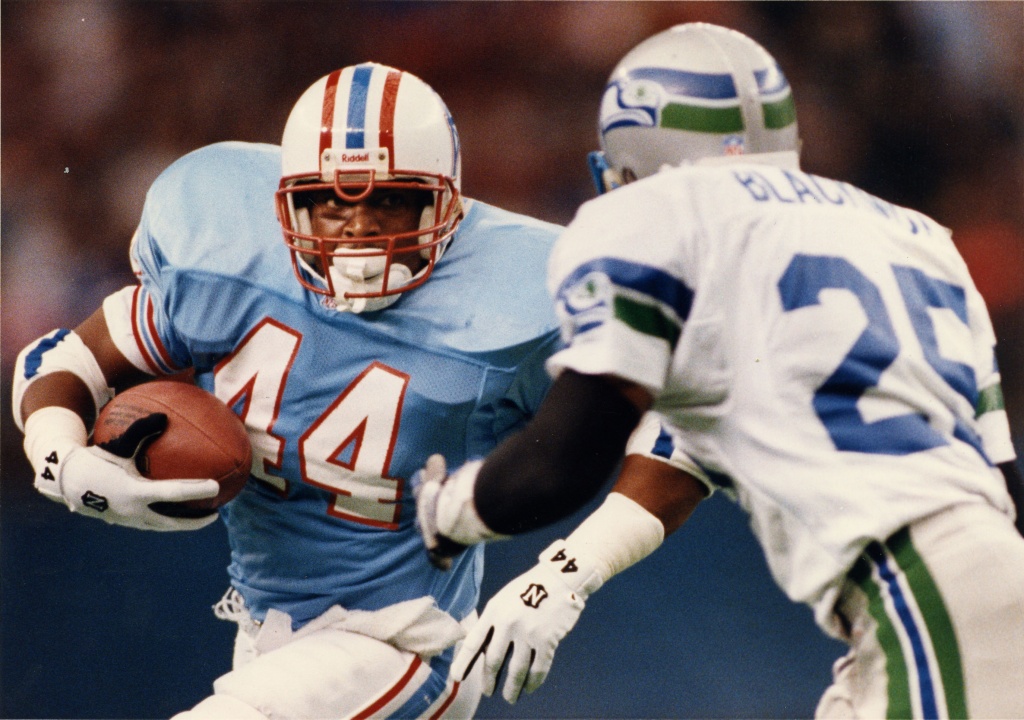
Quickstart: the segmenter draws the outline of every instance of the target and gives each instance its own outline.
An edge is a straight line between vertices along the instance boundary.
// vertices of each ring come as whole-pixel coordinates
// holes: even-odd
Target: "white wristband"
[[[619,493],[614,492],[609,494],[604,503],[585,520],[565,540],[555,541],[539,558],[541,563],[555,565],[568,585],[586,599],[612,577],[644,558],[658,548],[664,540],[664,527],[660,520],[633,500]]]
[[[88,434],[84,421],[78,414],[67,408],[56,406],[47,406],[34,411],[25,421],[24,450],[34,470],[34,485],[44,495],[53,500],[66,504],[59,482],[59,468],[69,452],[75,448],[87,446]]]

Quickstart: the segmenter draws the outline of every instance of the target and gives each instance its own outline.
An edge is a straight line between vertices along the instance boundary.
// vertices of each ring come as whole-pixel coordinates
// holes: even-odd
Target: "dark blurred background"
[[[794,87],[806,170],[854,182],[888,200],[924,211],[951,228],[996,322],[1006,400],[1020,453],[1024,420],[1024,2],[947,2],[681,2],[112,2],[0,2],[0,63],[2,67],[2,331],[0,537],[0,714],[4,717],[92,718],[166,717],[197,702],[229,664],[233,628],[208,612],[226,585],[227,542],[219,525],[193,534],[142,534],[79,518],[36,495],[11,415],[10,379],[17,351],[47,330],[78,324],[112,291],[132,281],[126,251],[150,181],[178,155],[223,139],[277,142],[292,103],[310,83],[335,68],[369,59],[395,65],[421,76],[446,99],[462,135],[465,194],[555,222],[568,223],[578,205],[592,195],[584,154],[597,146],[595,115],[605,80],[619,57],[645,37],[682,21],[711,21],[747,32],[775,55]],[[480,717],[810,717],[842,646],[819,635],[806,608],[791,606],[773,585],[742,514],[723,498],[713,498],[656,554],[594,595],[575,632],[562,645],[547,684],[512,708],[498,698],[482,702]],[[489,549],[485,597],[526,568],[563,526]]]

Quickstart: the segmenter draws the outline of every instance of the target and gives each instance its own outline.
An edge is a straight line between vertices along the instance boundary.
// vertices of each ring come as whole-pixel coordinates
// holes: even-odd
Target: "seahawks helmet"
[[[427,281],[461,220],[461,163],[458,134],[446,105],[431,87],[410,73],[374,62],[341,68],[319,79],[302,94],[289,115],[282,138],[282,176],[276,196],[277,213],[296,277],[304,287],[325,297],[324,303],[339,310],[357,312],[381,309],[398,299],[398,295]],[[342,247],[337,238],[314,236],[309,215],[310,196],[332,190],[342,201],[355,203],[384,188],[412,189],[431,194],[417,229],[403,233],[346,240]],[[417,253],[427,261],[415,276],[401,260],[404,253]]]
[[[607,82],[600,108],[599,131],[602,152],[590,153],[590,165],[599,193],[658,172],[662,167],[754,155],[760,160],[793,167],[797,165],[798,138],[795,110],[790,86],[774,59],[763,47],[737,31],[706,23],[679,24],[640,43],[619,62]]]

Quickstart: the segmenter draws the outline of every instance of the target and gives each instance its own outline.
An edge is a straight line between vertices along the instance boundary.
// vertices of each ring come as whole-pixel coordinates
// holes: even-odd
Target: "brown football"
[[[136,457],[136,465],[143,476],[154,480],[173,479],[213,478],[221,485],[220,493],[214,498],[176,503],[154,503],[150,506],[156,512],[174,517],[198,517],[207,515],[238,495],[249,477],[251,462],[251,448],[245,428],[240,418],[215,396],[191,383],[167,380],[159,380],[142,384],[118,394],[100,412],[93,431],[93,443],[101,444],[119,436],[137,419],[156,413],[165,413],[168,419],[166,430],[145,447],[143,453]]]

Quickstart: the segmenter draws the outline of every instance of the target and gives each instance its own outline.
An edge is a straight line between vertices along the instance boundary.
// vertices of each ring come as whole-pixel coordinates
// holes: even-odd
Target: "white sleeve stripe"
[[[167,374],[166,370],[160,366],[153,354],[148,347],[142,333],[146,327],[146,323],[142,321],[144,312],[148,308],[150,316],[152,311],[148,294],[147,295],[140,285],[136,290],[133,299],[131,315],[133,337],[141,355],[154,374]]]

